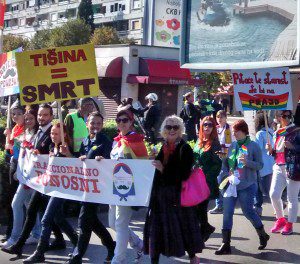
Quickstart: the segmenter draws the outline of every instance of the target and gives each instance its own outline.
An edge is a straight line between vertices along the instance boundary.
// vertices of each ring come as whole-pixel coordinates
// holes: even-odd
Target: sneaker
[[[143,256],[144,254],[143,255],[143,250],[138,251],[136,252],[136,256],[134,262],[135,263],[137,264],[142,263]]]
[[[285,226],[287,221],[286,220],[283,216],[282,218],[277,219],[277,220],[274,225],[272,229],[271,230],[272,233],[280,233],[281,229],[283,229]]]
[[[28,245],[38,244],[39,239],[35,238],[31,236],[26,240],[25,244]]]
[[[223,208],[221,207],[217,207],[217,206],[211,210],[209,210],[209,213],[212,214],[222,214],[223,212]]]
[[[286,223],[284,227],[281,232],[282,235],[291,235],[293,232],[293,223],[287,222]]]
[[[1,249],[2,248],[6,248],[5,249],[15,244],[17,242],[11,239],[8,239],[7,241],[0,244]]]

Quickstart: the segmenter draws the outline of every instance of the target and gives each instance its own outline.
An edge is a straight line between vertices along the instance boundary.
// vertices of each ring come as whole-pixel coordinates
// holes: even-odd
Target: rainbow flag
[[[289,92],[279,95],[272,95],[258,94],[252,95],[240,92],[238,92],[239,97],[241,101],[243,109],[246,110],[282,110],[286,109],[288,101],[289,96]]]
[[[285,136],[287,132],[286,129],[287,128],[283,128],[279,130],[278,130],[277,134],[280,136]]]
[[[242,153],[246,155],[248,154],[248,151],[246,146],[244,145],[242,145],[241,150],[242,148]]]

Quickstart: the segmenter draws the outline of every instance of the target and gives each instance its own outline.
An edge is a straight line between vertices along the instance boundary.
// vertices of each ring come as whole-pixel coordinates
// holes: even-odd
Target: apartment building
[[[64,23],[69,19],[73,19],[77,17],[78,9],[81,0],[7,0],[7,1],[4,25],[4,34],[9,34],[9,33],[21,35],[30,38],[39,30],[47,29],[62,25]],[[143,11],[143,0],[93,0],[94,20],[96,27],[103,25],[112,26],[117,29],[120,37],[126,37],[135,39],[137,43],[141,43],[143,35],[142,29]]]

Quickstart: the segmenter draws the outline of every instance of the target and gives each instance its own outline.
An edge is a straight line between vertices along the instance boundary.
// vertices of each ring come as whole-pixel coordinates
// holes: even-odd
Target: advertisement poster
[[[299,0],[287,0],[283,1],[273,0],[261,0],[255,1],[243,0],[183,0],[182,13],[182,27],[181,64],[183,68],[200,69],[242,69],[276,67],[299,65],[299,15],[298,13],[300,6]]]
[[[37,50],[23,52],[16,55],[18,73],[19,77],[21,104],[25,105],[34,104],[39,104],[49,102],[74,99],[78,98],[99,96],[99,86],[98,77],[95,59],[95,52],[93,43],[84,45],[71,46]]]
[[[18,49],[5,53],[0,54],[0,97],[5,96],[7,96],[19,93],[19,87],[18,74],[16,64],[16,60],[15,56],[17,52],[22,52],[22,48],[18,48]]]
[[[144,14],[143,37],[143,44],[146,45],[166,47],[180,48],[180,36],[182,27],[181,22],[181,0],[145,0],[144,5]]]
[[[147,206],[149,202],[154,174],[155,169],[151,160],[123,160],[121,161],[106,159],[100,161],[92,160],[88,160],[82,161],[77,158],[67,158],[49,157],[49,155],[34,155],[27,151],[22,150],[19,157],[17,173],[18,180],[22,183],[46,195],[73,200],[115,205],[134,206]]]
[[[231,71],[234,88],[234,96],[236,108],[237,111],[248,110],[293,110],[293,101],[291,89],[291,83],[289,69],[285,68],[255,69],[250,70],[236,71]]]
[[[6,0],[0,0],[0,29],[3,29],[4,25],[4,18],[6,6]]]

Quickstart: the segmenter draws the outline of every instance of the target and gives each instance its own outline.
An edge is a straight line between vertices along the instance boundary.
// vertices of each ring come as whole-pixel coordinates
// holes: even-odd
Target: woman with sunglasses
[[[266,147],[271,155],[275,157],[275,162],[270,190],[270,196],[276,215],[277,219],[271,231],[273,233],[281,233],[283,235],[289,235],[293,233],[293,223],[297,222],[298,206],[298,197],[300,189],[300,129],[295,126],[292,122],[292,112],[289,110],[279,111],[280,119],[280,123],[281,127],[274,133],[274,149],[270,143]],[[288,204],[288,222],[286,219],[283,212],[282,193],[286,186],[287,188]]]
[[[259,237],[260,243],[258,249],[261,250],[265,248],[270,237],[265,231],[261,220],[254,208],[254,198],[257,191],[257,172],[263,168],[262,154],[258,144],[250,139],[249,134],[249,129],[247,123],[243,120],[237,120],[233,125],[233,132],[237,141],[232,143],[228,152],[227,158],[223,159],[222,169],[219,178],[222,179],[220,187],[227,181],[226,188],[224,186],[223,199],[223,226],[222,231],[223,243],[215,253],[217,255],[231,254],[231,248],[230,244],[231,240],[231,232],[233,224],[233,218],[236,202],[239,201],[242,211],[245,216],[255,228]]]
[[[217,178],[220,172],[221,168],[222,162],[218,155],[218,152],[221,151],[221,146],[219,142],[216,124],[214,118],[210,116],[205,116],[202,120],[200,124],[199,134],[198,139],[196,143],[194,148],[195,166],[201,168],[205,174],[207,183],[209,187],[211,193],[209,198],[198,205],[197,209],[199,220],[201,224],[201,231],[204,242],[208,240],[211,234],[215,231],[215,227],[211,226],[208,222],[208,205],[210,199],[215,199],[219,197],[219,193],[218,184]]]
[[[180,257],[185,255],[185,251],[187,251],[190,259],[190,263],[199,264],[199,258],[194,254],[202,252],[203,246],[199,224],[196,213],[195,207],[182,207],[180,202],[182,182],[189,178],[193,164],[193,152],[190,146],[181,138],[184,131],[184,124],[182,119],[174,115],[166,117],[161,126],[161,134],[164,139],[164,143],[157,156],[153,164],[156,168],[152,190],[148,212],[146,218],[144,229],[144,248],[145,254],[150,254],[152,264],[159,263],[160,254],[170,257],[173,256]]]
[[[144,141],[144,136],[135,132],[133,125],[134,121],[133,113],[129,110],[125,108],[119,108],[116,119],[117,127],[119,131],[119,135],[114,138],[111,154],[111,159],[149,159]],[[132,248],[136,250],[136,256],[135,263],[139,263],[143,255],[143,242],[129,227],[130,220],[133,212],[133,208],[129,206],[122,206],[110,205],[109,214],[109,225],[116,233],[116,245],[113,259],[111,263],[116,264],[120,264],[127,263],[126,259],[127,246],[129,241]],[[99,160],[99,157],[95,158]]]

